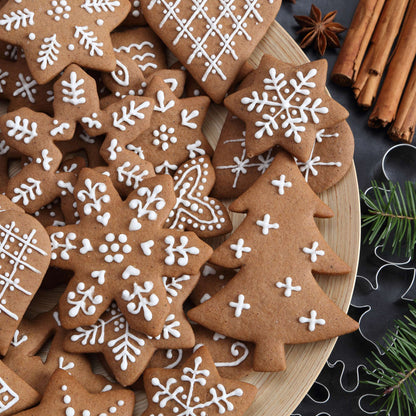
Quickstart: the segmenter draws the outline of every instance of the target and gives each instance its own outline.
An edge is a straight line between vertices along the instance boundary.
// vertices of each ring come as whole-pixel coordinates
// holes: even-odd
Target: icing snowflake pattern
[[[157,377],[151,378],[151,385],[157,388],[157,392],[148,400],[162,408],[174,406],[172,411],[180,415],[198,416],[204,414],[208,414],[209,409],[220,414],[234,410],[233,398],[237,397],[241,397],[245,394],[241,388],[237,388],[229,390],[221,383],[216,384],[209,388],[209,395],[202,395],[206,400],[201,400],[196,394],[197,386],[206,386],[211,372],[204,367],[202,358],[195,354],[194,362],[192,367],[185,366],[180,377],[180,381],[175,378],[168,378],[165,383]]]

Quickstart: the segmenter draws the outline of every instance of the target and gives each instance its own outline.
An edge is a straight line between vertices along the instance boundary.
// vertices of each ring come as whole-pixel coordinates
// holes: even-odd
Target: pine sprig
[[[361,383],[373,386],[379,394],[373,402],[375,404],[379,404],[379,409],[377,415],[384,411],[388,415],[393,409],[397,411],[398,416],[416,415],[416,307],[411,304],[409,316],[406,316],[401,320],[396,321],[394,330],[389,330],[385,337],[386,345],[391,345],[386,348],[382,348],[384,355],[380,356],[373,352],[373,358],[368,360],[369,366],[367,373],[369,379]]]
[[[372,181],[373,196],[361,192],[361,197],[368,208],[368,212],[362,215],[362,226],[370,228],[363,241],[377,246],[381,244],[383,251],[386,246],[391,245],[392,253],[399,252],[404,248],[405,256],[412,256],[416,245],[416,187],[415,183],[409,181],[405,182],[404,191],[399,183],[395,184],[391,182],[378,184],[376,181]]]

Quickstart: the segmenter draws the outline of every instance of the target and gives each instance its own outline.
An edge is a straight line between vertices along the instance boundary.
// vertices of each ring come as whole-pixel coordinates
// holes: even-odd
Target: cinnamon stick
[[[389,56],[395,40],[399,33],[408,4],[410,0],[387,0],[384,7],[379,21],[374,32],[368,52],[360,69],[356,80],[353,85],[353,90],[359,105],[367,109],[372,105],[376,97],[383,74],[388,61]]]
[[[350,86],[355,80],[374,30],[386,0],[360,0],[355,13],[345,40],[333,69],[331,76],[332,80],[336,83],[343,86]]]
[[[404,141],[410,143],[412,140],[415,132],[416,124],[416,60],[413,65],[413,69],[406,86],[397,114],[396,118],[389,131],[389,136],[396,141]]]
[[[395,119],[402,95],[416,55],[416,1],[412,0],[408,9],[406,19],[403,26],[401,35],[398,41],[397,46],[388,69],[384,82],[375,106],[369,120],[369,127],[384,127]]]

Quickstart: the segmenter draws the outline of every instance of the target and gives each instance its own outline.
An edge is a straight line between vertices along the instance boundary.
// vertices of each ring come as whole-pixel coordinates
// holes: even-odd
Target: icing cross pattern
[[[286,177],[283,173],[278,180],[273,180],[272,179],[271,184],[279,189],[278,190],[279,195],[284,195],[285,193],[285,188],[289,188],[288,189],[292,187],[292,183],[289,181],[286,182]]]
[[[293,281],[291,277],[286,277],[285,282],[286,283],[278,282],[276,283],[276,287],[285,289],[284,293],[285,297],[291,297],[293,291],[297,292],[301,291],[301,286],[299,285],[295,286],[291,286]]]
[[[315,263],[317,261],[318,257],[319,256],[323,256],[325,255],[325,251],[323,250],[317,250],[319,243],[315,241],[313,243],[311,248],[305,247],[303,248],[303,252],[310,255],[310,259],[312,263]]]
[[[235,317],[239,318],[241,315],[243,310],[248,310],[252,307],[251,306],[249,303],[245,303],[245,297],[243,294],[239,294],[238,296],[238,300],[237,302],[231,301],[233,302],[229,302],[229,306],[233,308],[235,308],[235,313],[234,311]]]
[[[18,291],[26,295],[30,296],[33,294],[20,285],[19,271],[27,269],[37,274],[41,273],[35,267],[30,264],[30,257],[34,252],[46,257],[48,255],[45,251],[36,246],[37,241],[35,237],[37,231],[34,229],[28,234],[21,234],[20,230],[13,221],[9,224],[0,224],[0,258],[2,263],[8,261],[10,268],[2,266],[0,276],[1,289],[0,294],[0,312],[4,313],[14,320],[18,320],[20,318],[7,307],[7,296],[8,292]]]
[[[326,321],[323,319],[317,319],[317,313],[315,310],[311,310],[310,313],[310,317],[303,317],[303,316],[299,318],[299,322],[303,324],[304,323],[308,323],[308,327],[309,331],[314,332],[316,328],[316,324],[322,326],[326,324]]]

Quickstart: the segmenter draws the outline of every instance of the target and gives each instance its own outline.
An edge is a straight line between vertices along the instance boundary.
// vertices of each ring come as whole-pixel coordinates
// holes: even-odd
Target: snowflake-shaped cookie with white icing
[[[60,300],[60,314],[62,325],[68,329],[94,324],[114,299],[132,328],[152,336],[158,336],[162,330],[166,318],[169,312],[169,305],[161,276],[177,276],[185,273],[195,274],[212,253],[211,248],[201,241],[195,234],[162,228],[175,202],[172,179],[167,175],[149,179],[142,182],[141,186],[123,201],[115,190],[109,178],[90,169],[84,169],[79,176],[74,192],[81,221],[76,224],[58,228],[53,226],[48,229],[52,247],[52,265],[74,271],[74,275]]]
[[[314,146],[316,134],[319,130],[333,126],[345,120],[348,116],[348,112],[339,104],[329,96],[325,89],[327,66],[326,61],[322,60],[298,66],[289,65],[269,55],[264,55],[258,68],[253,72],[254,80],[252,84],[227,97],[224,102],[228,109],[246,123],[246,143],[247,155],[251,157],[263,153],[274,146],[279,145],[301,161],[306,163]]]
[[[149,405],[143,416],[176,414],[180,415],[199,416],[208,415],[213,416],[231,414],[237,416],[243,415],[254,399],[257,391],[256,387],[244,382],[223,378],[219,375],[209,351],[206,347],[201,347],[178,369],[147,369],[144,374],[144,384]]]
[[[129,0],[23,0],[17,1],[9,0],[0,11],[0,39],[22,47],[25,53],[29,67],[34,78],[40,85],[49,81],[57,75],[67,66],[72,63],[98,70],[111,71],[115,69],[116,63],[109,33],[122,22],[129,12],[131,6]]]

